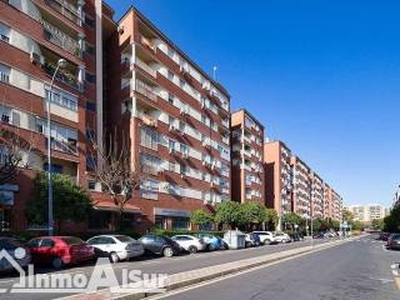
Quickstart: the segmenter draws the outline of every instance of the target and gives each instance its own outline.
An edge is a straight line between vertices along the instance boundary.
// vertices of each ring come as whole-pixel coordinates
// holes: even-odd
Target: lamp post
[[[51,100],[53,96],[53,88],[54,80],[60,68],[65,68],[67,63],[65,59],[58,59],[57,66],[52,77],[49,89],[49,94],[47,98],[46,104],[47,116],[47,145],[48,149],[47,153],[48,167],[47,173],[48,187],[48,235],[53,235],[54,227],[53,204],[53,195],[51,164],[51,116],[50,112],[51,108]]]

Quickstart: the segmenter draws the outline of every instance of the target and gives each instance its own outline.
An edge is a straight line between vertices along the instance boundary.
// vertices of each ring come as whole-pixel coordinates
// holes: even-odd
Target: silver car
[[[134,239],[128,236],[124,235],[101,235],[90,238],[86,243],[92,246],[95,248],[95,253],[99,256],[108,256],[111,262],[114,263],[123,260],[128,260],[135,257],[140,256],[144,254],[144,248],[142,244]]]

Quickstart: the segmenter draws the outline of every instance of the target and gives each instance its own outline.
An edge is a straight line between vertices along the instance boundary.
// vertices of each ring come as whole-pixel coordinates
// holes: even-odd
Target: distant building
[[[347,208],[354,216],[354,220],[365,222],[369,222],[375,219],[381,219],[385,217],[389,212],[389,209],[386,208],[381,205],[377,204],[369,204],[365,205],[354,205],[350,206]]]

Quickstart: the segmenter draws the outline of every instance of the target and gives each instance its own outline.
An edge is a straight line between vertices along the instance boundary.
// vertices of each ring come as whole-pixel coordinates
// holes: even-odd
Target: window
[[[170,92],[168,98],[168,102],[172,104],[173,106],[174,104],[174,94],[173,96]]]
[[[95,130],[90,128],[86,128],[86,139],[89,140],[95,140]]]
[[[180,152],[183,153],[187,154],[189,153],[189,149],[187,145],[186,144],[182,144],[181,142],[180,147]]]
[[[62,174],[63,172],[63,167],[61,165],[55,164],[51,164],[51,173],[55,173]],[[44,171],[48,171],[48,163],[44,163],[46,164],[43,164],[43,169]]]
[[[159,141],[158,134],[157,132],[149,128],[144,128],[143,126],[140,130],[140,133],[141,145],[147,148],[149,148],[153,150],[158,150],[158,145]]]
[[[179,80],[179,85],[181,89],[184,89],[186,84],[186,82],[182,79]]]
[[[206,124],[206,117],[203,115],[201,115],[201,122],[205,124]]]
[[[171,47],[168,47],[168,55],[170,58],[174,58],[175,52]]]
[[[95,190],[96,186],[96,182],[92,180],[89,180],[87,183],[89,191],[90,190]]]
[[[169,140],[169,150],[171,153],[175,152],[175,150],[176,142],[173,140]]]
[[[169,162],[169,171],[174,172],[175,172],[176,168],[176,164],[173,162]]]
[[[141,198],[151,199],[156,200],[158,199],[159,183],[158,181],[154,180],[145,180],[147,181],[142,181],[140,185],[140,192]]]
[[[182,175],[186,175],[186,174],[188,171],[188,167],[184,164],[180,164],[180,174]]]
[[[10,34],[10,28],[2,23],[0,23],[0,40],[4,41],[8,43],[9,42]]]
[[[95,46],[94,46],[90,44],[86,43],[85,46],[85,50],[87,54],[92,55],[94,56],[96,51]]]
[[[168,70],[168,79],[172,81],[174,80],[174,73],[172,71]]]
[[[86,157],[86,170],[90,171],[94,171],[96,166],[96,158],[90,155]]]
[[[96,79],[95,75],[88,72],[85,72],[85,80],[90,83],[95,83]]]
[[[50,92],[50,87],[46,86],[45,91],[46,99],[49,100],[49,98],[51,102],[56,104],[74,111],[78,111],[78,99],[77,97],[73,95],[56,88],[52,87],[52,92]]]
[[[9,82],[9,75],[11,71],[11,68],[7,66],[0,64],[0,81],[7,83]]]
[[[86,101],[86,110],[93,112],[96,112],[96,103],[88,101]]]
[[[188,229],[189,227],[189,218],[185,218],[175,217],[173,218],[172,219],[172,229],[175,230],[184,229]]]
[[[90,27],[94,28],[95,26],[95,22],[93,18],[87,15],[85,15],[84,21],[84,25],[85,24]]]

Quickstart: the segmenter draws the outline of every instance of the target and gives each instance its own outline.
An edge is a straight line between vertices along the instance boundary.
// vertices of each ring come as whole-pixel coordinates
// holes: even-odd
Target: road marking
[[[371,280],[374,280],[379,281],[383,283],[391,283],[395,281],[392,279],[382,278],[378,278],[370,277]]]

